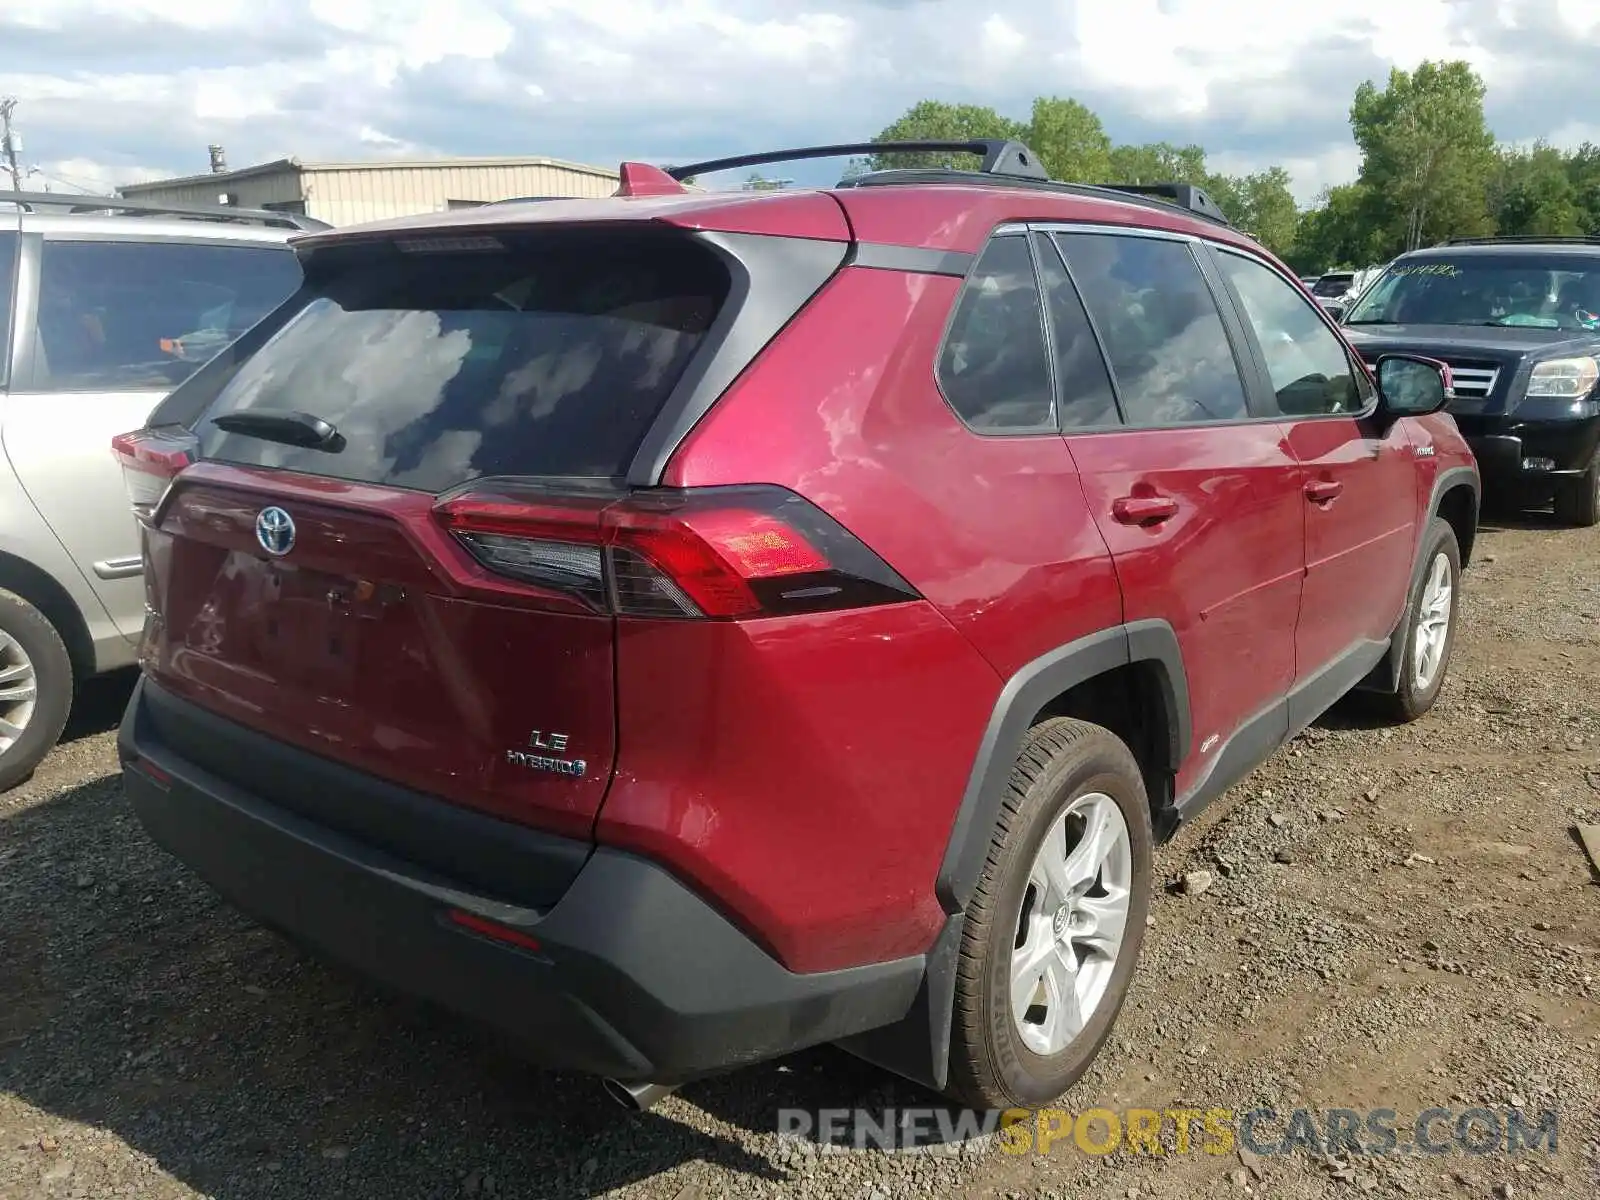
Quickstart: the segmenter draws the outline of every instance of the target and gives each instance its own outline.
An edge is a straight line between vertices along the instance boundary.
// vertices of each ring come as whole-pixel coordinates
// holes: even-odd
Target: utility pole
[[[11,117],[18,101],[13,97],[0,97],[0,151],[3,151],[12,181],[13,191],[22,192],[22,177],[17,158],[18,138],[12,127]]]

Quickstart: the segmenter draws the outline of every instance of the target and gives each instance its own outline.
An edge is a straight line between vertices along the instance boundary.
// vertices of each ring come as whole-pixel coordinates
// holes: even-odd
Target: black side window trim
[[[1158,231],[1084,224],[1080,229],[1058,223],[1041,223],[1038,229],[1050,238],[1063,262],[1075,289],[1082,293],[1060,239],[1081,234],[1172,241],[1186,244],[1192,259],[1213,300],[1240,381],[1248,415],[1211,421],[1144,424],[1128,423],[1118,382],[1091,308],[1085,303],[1086,314],[1105,362],[1124,424],[1091,429],[1077,428],[1070,431],[1070,436],[1109,432],[1138,432],[1201,428],[1218,428],[1280,419],[1272,393],[1266,385],[1266,372],[1242,323],[1232,295],[1200,239]]]
[[[1298,293],[1299,286],[1265,260],[1238,249],[1205,243],[1206,253],[1219,286],[1224,289],[1235,312],[1254,364],[1257,381],[1276,420],[1288,422],[1339,420],[1365,420],[1375,415],[1379,402],[1378,393],[1365,364],[1353,351],[1320,305],[1307,305],[1331,334],[1348,361],[1365,404],[1361,411],[1350,413],[1291,414],[1283,412],[1277,402],[1276,392],[1272,387],[1264,353],[1253,327],[1246,318],[1243,302],[1221,267],[1217,256],[1227,254],[1265,268]]]
[[[1009,225],[991,233],[980,250],[973,256],[971,268],[951,305],[932,365],[932,374],[936,389],[951,413],[969,433],[982,438],[1003,438],[1060,436],[1060,386],[1053,357],[1054,344],[1035,250],[1026,228]],[[968,292],[973,286],[985,254],[993,244],[1001,238],[1020,238],[1029,255],[1035,296],[1038,307],[1045,363],[1050,383],[1051,411],[1049,419],[1039,425],[1008,428],[979,428],[969,423],[946,391],[941,371],[946,349]]]

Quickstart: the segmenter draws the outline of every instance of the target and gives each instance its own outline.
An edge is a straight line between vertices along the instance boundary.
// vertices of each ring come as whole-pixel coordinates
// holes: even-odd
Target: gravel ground
[[[638,1197],[665,1200],[777,1195],[869,1200],[906,1196],[1115,1198],[1233,1196],[1598,1197],[1600,1192],[1600,897],[1570,827],[1600,815],[1600,535],[1529,523],[1483,530],[1451,679],[1435,712],[1412,728],[1384,731],[1338,711],[1283,751],[1159,854],[1158,875],[1173,884],[1204,870],[1211,884],[1162,891],[1133,995],[1104,1056],[1063,1107],[1392,1108],[1404,1123],[1429,1105],[1557,1108],[1558,1153],[1371,1157],[1083,1154],[1068,1140],[1045,1155],[1017,1155],[982,1140],[930,1152],[830,1151],[778,1134],[779,1109],[930,1105],[917,1090],[828,1048],[688,1088],[640,1118],[611,1107],[591,1081],[531,1071],[482,1036],[303,958],[230,912],[147,841],[122,802],[111,732],[129,684],[117,679],[93,687],[66,741],[30,783],[0,798],[0,1196],[219,1198]]]

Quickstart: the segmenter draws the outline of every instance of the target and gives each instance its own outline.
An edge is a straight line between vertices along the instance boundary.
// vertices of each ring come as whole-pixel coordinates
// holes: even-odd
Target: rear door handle
[[[1315,503],[1328,503],[1339,497],[1344,489],[1343,482],[1331,480],[1314,480],[1306,483],[1304,491],[1308,499]]]
[[[1153,496],[1126,496],[1116,499],[1111,506],[1114,520],[1126,525],[1147,526],[1161,523],[1176,515],[1179,507],[1176,499],[1157,495]]]

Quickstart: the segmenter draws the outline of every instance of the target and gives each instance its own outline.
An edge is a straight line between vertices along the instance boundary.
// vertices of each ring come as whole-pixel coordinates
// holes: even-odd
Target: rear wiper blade
[[[333,424],[312,414],[298,411],[251,410],[223,414],[212,419],[212,424],[223,431],[300,447],[336,453],[344,448],[345,440]]]

